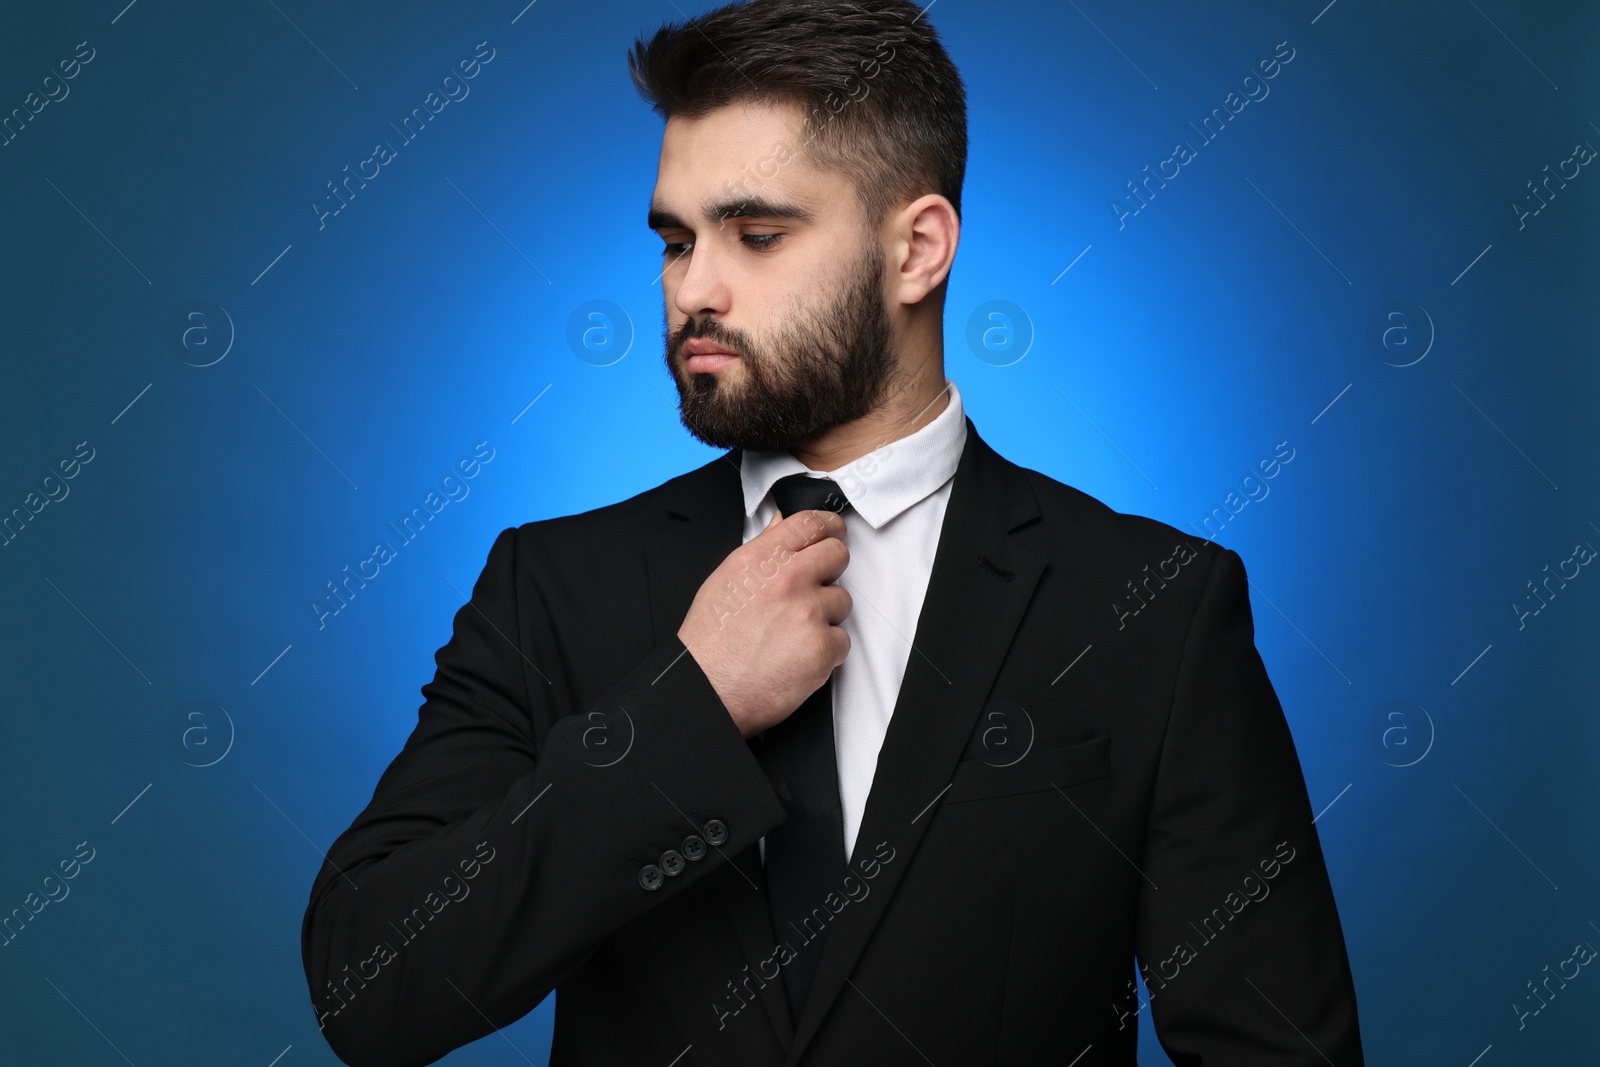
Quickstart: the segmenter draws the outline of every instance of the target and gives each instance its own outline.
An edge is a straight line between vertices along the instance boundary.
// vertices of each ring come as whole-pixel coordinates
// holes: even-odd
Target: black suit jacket
[[[677,631],[701,582],[743,539],[738,451],[618,504],[503,531],[437,662],[415,730],[316,877],[303,923],[303,959],[317,1013],[330,1046],[348,1064],[422,1065],[521,1017],[557,990],[552,1065],[1131,1065],[1143,1010],[1176,1064],[1362,1064],[1356,1006],[1342,935],[1294,746],[1255,645],[1244,570],[1236,554],[1148,519],[1117,514],[1084,494],[995,454],[969,422],[924,603],[845,883],[787,943],[822,932],[820,963],[801,1018],[789,1018],[756,842],[785,819],[783,783],[768,778]],[[1134,994],[1136,953],[1153,997]]]

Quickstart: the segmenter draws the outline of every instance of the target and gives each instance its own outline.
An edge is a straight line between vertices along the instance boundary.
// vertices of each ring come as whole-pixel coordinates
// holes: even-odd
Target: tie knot
[[[815,509],[839,513],[849,507],[849,501],[833,480],[823,477],[815,477],[801,473],[786,476],[775,482],[771,489],[772,498],[783,515],[787,517],[799,511]]]

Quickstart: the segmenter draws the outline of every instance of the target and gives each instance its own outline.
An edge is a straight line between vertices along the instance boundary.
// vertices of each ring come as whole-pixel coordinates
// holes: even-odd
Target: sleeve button
[[[669,877],[677,876],[685,869],[686,863],[684,857],[678,852],[674,850],[666,850],[660,858],[660,867],[664,874]]]
[[[663,870],[654,864],[648,864],[641,868],[638,876],[640,885],[646,890],[658,890],[664,882]]]
[[[688,861],[695,862],[704,858],[707,848],[705,840],[697,835],[690,835],[684,839],[681,850],[683,855]]]
[[[704,836],[707,843],[713,847],[722,845],[728,839],[728,829],[725,823],[719,819],[711,819],[706,822],[704,829]]]

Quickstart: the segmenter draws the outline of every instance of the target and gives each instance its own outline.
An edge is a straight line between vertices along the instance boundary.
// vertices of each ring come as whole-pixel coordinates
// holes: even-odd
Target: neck
[[[928,361],[906,384],[898,388],[892,386],[886,400],[866,416],[835,428],[788,451],[811,470],[824,471],[838,470],[873,451],[910,435],[928,424],[949,406],[950,394],[944,380],[942,359]]]

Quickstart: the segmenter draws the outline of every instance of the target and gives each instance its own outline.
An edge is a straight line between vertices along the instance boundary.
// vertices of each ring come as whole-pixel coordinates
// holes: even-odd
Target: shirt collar
[[[932,421],[905,437],[893,441],[833,471],[814,472],[787,451],[741,451],[741,470],[746,517],[753,518],[775,482],[793,473],[823,474],[836,482],[853,508],[875,530],[937,490],[954,475],[965,445],[966,423],[960,392],[953,381],[945,377],[950,402]]]

